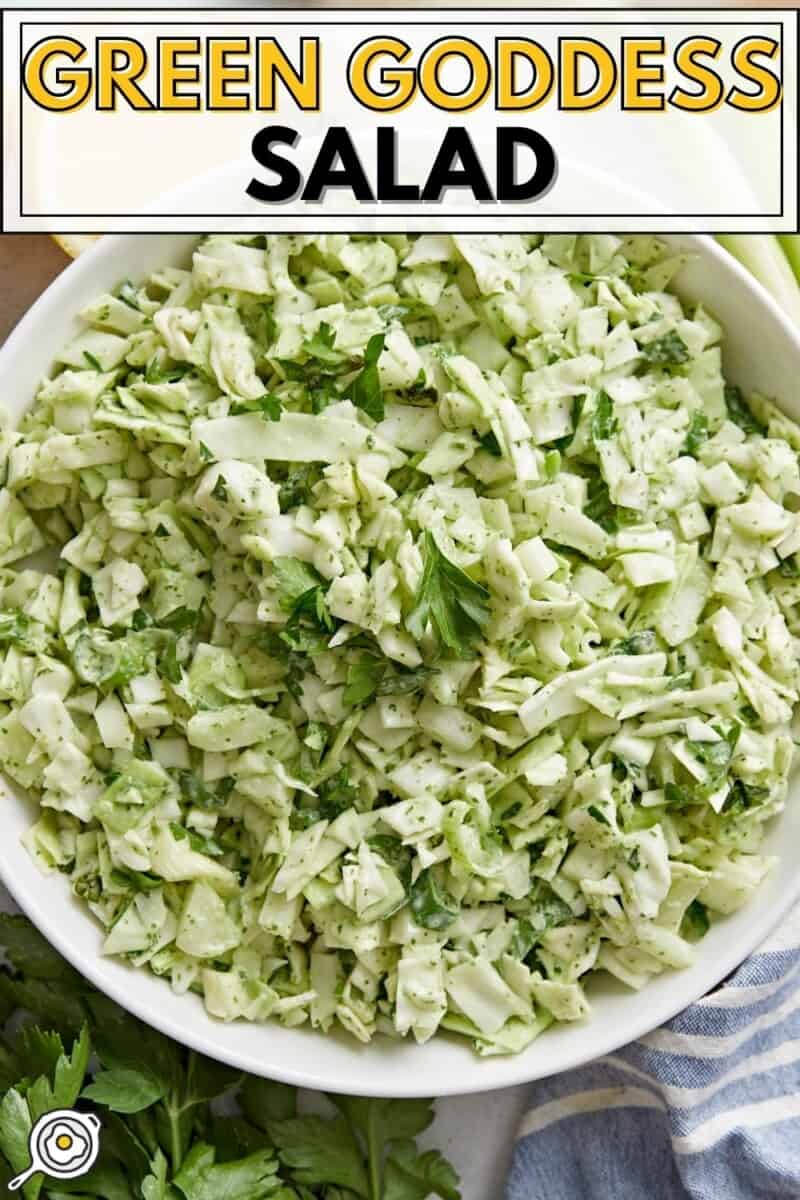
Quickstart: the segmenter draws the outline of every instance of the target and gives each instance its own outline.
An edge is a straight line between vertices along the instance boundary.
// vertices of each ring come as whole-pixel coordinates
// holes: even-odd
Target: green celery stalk
[[[778,235],[778,239],[797,279],[800,283],[800,234],[785,234]]]
[[[800,284],[796,275],[800,253],[800,239],[792,235],[794,262],[784,252],[784,242],[789,240],[788,234],[781,238],[771,235],[734,235],[726,234],[717,236],[717,241],[743,265],[766,289],[782,308],[791,321],[800,328]]]

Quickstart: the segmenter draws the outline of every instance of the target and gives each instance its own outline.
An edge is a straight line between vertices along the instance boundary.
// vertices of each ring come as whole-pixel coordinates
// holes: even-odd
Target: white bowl
[[[773,874],[744,909],[715,923],[700,946],[695,966],[660,976],[639,993],[599,980],[589,987],[593,1012],[586,1022],[552,1028],[518,1056],[479,1059],[465,1042],[440,1035],[424,1046],[379,1037],[365,1047],[348,1038],[270,1024],[220,1023],[209,1017],[197,996],[176,996],[165,981],[101,955],[101,931],[84,906],[72,896],[62,875],[42,876],[19,842],[35,811],[29,800],[9,786],[3,805],[0,875],[15,899],[45,936],[85,977],[127,1009],[173,1038],[238,1068],[306,1087],[375,1096],[447,1095],[498,1088],[550,1075],[611,1051],[658,1026],[713,987],[765,938],[800,895],[800,875],[795,847],[800,846],[800,783],[796,783],[786,811],[771,825],[765,848],[780,860]],[[680,234],[665,240],[694,256],[679,276],[678,291],[690,300],[702,302],[722,323],[727,333],[726,369],[732,381],[775,397],[790,416],[800,420],[797,380],[800,375],[800,339],[762,288],[710,238]],[[123,235],[105,238],[57,279],[26,315],[0,352],[0,381],[4,403],[16,419],[31,402],[38,380],[49,370],[55,354],[80,326],[75,315],[89,300],[127,278],[140,278],[158,265],[186,263],[196,238],[181,235]]]

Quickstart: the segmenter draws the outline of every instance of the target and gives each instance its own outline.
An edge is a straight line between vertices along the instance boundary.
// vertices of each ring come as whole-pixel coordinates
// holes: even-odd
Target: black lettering
[[[555,152],[550,142],[535,130],[516,127],[500,127],[497,132],[496,171],[497,199],[501,202],[524,201],[536,199],[547,191],[556,177],[557,168]],[[535,153],[535,170],[529,178],[521,181],[516,178],[517,146],[525,146]]]
[[[272,150],[273,144],[277,143],[295,147],[300,135],[292,128],[281,126],[267,126],[256,132],[252,142],[252,153],[259,165],[279,176],[279,182],[274,184],[266,184],[253,177],[245,190],[249,196],[266,203],[280,203],[292,199],[298,192],[302,183],[301,173],[295,165]]]
[[[438,202],[448,188],[469,188],[477,201],[492,201],[494,197],[472,142],[466,129],[462,127],[450,127],[443,138],[420,198],[425,202]],[[460,168],[455,165],[456,161],[460,162]]]
[[[375,199],[360,160],[347,130],[343,127],[330,127],[326,133],[302,194],[302,200],[315,202],[323,199],[327,188],[349,188],[357,200],[370,203]],[[334,168],[338,158],[341,168]]]
[[[397,181],[397,130],[393,127],[380,127],[377,132],[377,194],[379,201],[385,202],[389,201],[404,202],[419,200],[420,192],[418,185],[402,184]]]

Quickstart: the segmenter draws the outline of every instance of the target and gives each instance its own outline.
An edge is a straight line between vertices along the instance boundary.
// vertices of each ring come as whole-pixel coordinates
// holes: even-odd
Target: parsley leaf
[[[800,563],[796,554],[793,554],[783,559],[779,562],[777,570],[783,578],[796,578],[800,577]]]
[[[480,445],[485,450],[493,457],[502,457],[502,449],[494,432],[490,429],[486,434],[479,438]]]
[[[92,1083],[83,1089],[82,1097],[104,1105],[115,1112],[125,1114],[137,1113],[150,1106],[162,1098],[165,1093],[165,1087],[146,1070],[130,1068],[119,1069],[99,1072],[94,1078]]]
[[[330,739],[331,727],[320,722],[310,720],[306,725],[302,743],[300,766],[300,770],[302,778],[308,778],[314,775],[319,766]]]
[[[67,991],[80,1017],[69,1052],[57,1030],[24,1025],[0,1040],[0,1072],[8,1084],[0,1102],[0,1179],[25,1170],[30,1162],[28,1140],[38,1117],[57,1108],[73,1108],[79,1098],[102,1109],[101,1155],[88,1174],[55,1188],[37,1174],[24,1185],[25,1200],[38,1200],[46,1186],[48,1196],[63,1198],[69,1193],[121,1200],[309,1200],[313,1197],[360,1200],[460,1200],[457,1175],[437,1151],[418,1152],[413,1139],[427,1128],[433,1117],[432,1101],[330,1097],[341,1114],[332,1119],[297,1115],[296,1089],[283,1084],[247,1077],[179,1045],[141,1023],[78,977],[48,946],[24,918],[0,917],[0,943],[11,966],[0,974],[6,999],[20,1002],[49,1019],[58,1009],[58,996]],[[320,808],[342,810],[357,794],[343,769],[319,787]],[[410,876],[410,853],[397,838],[377,837],[374,846],[404,879]],[[220,1117],[211,1102],[233,1087],[238,1087],[235,1115]]]
[[[440,650],[446,647],[459,657],[467,657],[489,619],[489,594],[486,588],[472,579],[440,551],[432,533],[426,530],[424,566],[413,609],[406,619],[406,626],[417,640],[422,639],[429,621]]]
[[[238,1097],[240,1107],[249,1120],[260,1129],[267,1130],[270,1122],[296,1116],[297,1106],[296,1089],[288,1085],[260,1077],[246,1076]]]
[[[614,415],[614,406],[611,398],[606,392],[600,391],[592,418],[592,438],[594,443],[611,438],[618,428],[618,423]]]
[[[444,1200],[460,1200],[457,1174],[436,1150],[419,1154],[413,1140],[429,1126],[433,1118],[432,1102],[426,1099],[392,1100],[388,1099],[370,1100],[355,1097],[334,1095],[329,1097],[345,1117],[352,1133],[359,1139],[368,1156],[370,1187],[369,1195],[384,1200],[424,1200],[433,1194]]]
[[[306,464],[289,473],[279,489],[279,506],[282,514],[308,501],[311,489],[320,479],[319,468],[314,464]]]
[[[28,1143],[33,1122],[25,1097],[15,1088],[10,1088],[5,1094],[0,1102],[0,1149],[15,1173],[21,1173],[26,1170],[30,1162]],[[27,1200],[36,1200],[41,1191],[43,1177],[37,1174],[33,1176],[25,1186],[23,1194]]]
[[[430,1126],[434,1117],[432,1100],[424,1098],[400,1100],[386,1099],[373,1100],[359,1097],[334,1094],[329,1097],[354,1129],[370,1143],[385,1143],[394,1139],[408,1139],[416,1137]]]
[[[685,443],[685,452],[693,457],[697,457],[700,446],[708,439],[708,419],[706,414],[703,410],[698,408],[693,412]]]
[[[688,905],[680,927],[680,935],[690,941],[698,941],[708,932],[710,925],[707,908],[701,901],[695,899]]]
[[[169,821],[169,828],[176,840],[188,840],[192,850],[213,857],[218,857],[223,853],[223,849],[213,838],[204,836],[174,821]]]
[[[385,672],[386,666],[379,658],[366,657],[348,666],[345,690],[343,696],[343,700],[346,705],[355,706],[365,702],[375,695]]]
[[[730,793],[724,803],[722,811],[728,814],[735,814],[745,812],[751,808],[760,804],[770,796],[770,789],[762,785],[747,784],[742,780],[738,778],[733,781]]]
[[[620,526],[638,523],[639,516],[637,511],[614,505],[610,498],[608,486],[601,477],[593,477],[589,483],[587,501],[583,509],[585,515],[598,524],[608,533],[615,533]]]
[[[292,650],[307,654],[321,653],[327,647],[330,634],[335,628],[333,619],[328,609],[323,587],[318,585],[311,587],[301,594],[294,602],[286,625],[279,636]]]
[[[245,413],[259,413],[267,419],[274,422],[279,421],[283,410],[283,404],[279,397],[271,393],[267,393],[258,398],[239,402],[231,406],[231,415],[239,415]]]
[[[173,684],[180,684],[182,677],[182,670],[178,638],[174,636],[162,651],[158,658],[156,666],[157,673]]]
[[[688,346],[674,330],[640,346],[640,352],[643,359],[648,365],[669,367],[681,365],[689,360],[690,356]]]
[[[36,1025],[24,1024],[18,1034],[17,1056],[20,1065],[24,1063],[25,1074],[29,1079],[41,1075],[52,1076],[56,1068],[58,1061],[64,1052],[62,1037],[56,1031],[43,1029]]]
[[[276,584],[280,606],[283,611],[291,612],[300,598],[311,589],[317,588],[321,583],[321,578],[312,566],[302,560],[287,556],[276,556],[272,563],[274,580]]]
[[[649,654],[657,649],[657,640],[655,631],[648,629],[637,632],[613,645],[612,650],[613,654],[632,655]]]
[[[23,1172],[29,1164],[28,1139],[32,1127],[41,1116],[56,1109],[72,1108],[80,1095],[90,1056],[90,1046],[88,1029],[85,1025],[73,1043],[70,1052],[66,1052],[58,1034],[44,1042],[39,1038],[39,1047],[47,1046],[47,1071],[32,1080],[26,1079],[7,1091],[0,1102],[0,1148],[15,1172]],[[33,1200],[39,1195],[43,1178],[37,1174],[26,1187],[25,1195]]]
[[[16,969],[35,979],[58,981],[64,984],[68,982],[81,983],[80,978],[70,965],[56,952],[25,916],[0,913],[0,941],[7,959]]]
[[[220,473],[216,480],[211,492],[212,497],[222,503],[227,501],[228,495],[227,486],[224,475]]]
[[[377,364],[384,347],[385,338],[384,334],[376,334],[370,337],[365,350],[363,368],[351,383],[347,394],[356,407],[360,409],[377,422],[384,420],[385,410]]]
[[[423,688],[428,679],[438,673],[434,668],[421,666],[413,669],[399,669],[391,660],[371,654],[367,654],[348,666],[345,691],[343,697],[345,704],[353,706],[363,703],[375,696],[410,694]]]
[[[448,928],[458,916],[460,905],[449,892],[439,886],[436,876],[431,869],[424,869],[411,886],[409,898],[415,922],[424,928],[432,930],[440,930]]]
[[[148,891],[157,889],[163,885],[162,879],[153,875],[127,867],[112,868],[110,878],[116,885],[130,891]]]
[[[345,766],[320,784],[318,788],[319,807],[320,817],[327,820],[333,820],[343,812],[355,806],[358,793],[356,786],[350,783],[348,768]]]
[[[383,1200],[424,1200],[432,1194],[444,1200],[459,1200],[458,1176],[452,1167],[436,1149],[418,1154],[413,1142],[399,1141],[394,1145],[385,1165]]]
[[[159,627],[179,634],[194,628],[198,622],[201,614],[196,610],[190,609],[185,606],[179,606],[159,619]]]
[[[681,809],[696,802],[695,799],[688,790],[670,781],[665,784],[664,791],[666,804]]]
[[[369,1179],[359,1146],[347,1121],[341,1117],[327,1120],[317,1116],[307,1116],[272,1122],[268,1131],[278,1150],[281,1162],[290,1168],[294,1178],[298,1183],[310,1186],[333,1185],[348,1189],[366,1200],[371,1196]]]
[[[311,402],[311,410],[314,415],[318,415],[330,405],[337,402],[342,398],[342,394],[338,389],[333,379],[325,376],[320,376],[318,379],[314,379],[309,386],[309,390]]]
[[[439,673],[436,668],[423,666],[410,669],[395,669],[390,667],[381,679],[375,692],[379,696],[411,694],[422,689],[427,681]]]
[[[23,642],[30,626],[30,620],[25,614],[15,608],[11,610],[0,611],[0,644]]]
[[[766,429],[757,419],[752,412],[742,393],[741,389],[734,385],[726,384],[724,390],[724,397],[728,419],[739,426],[747,434],[757,434],[762,436],[766,435]]]
[[[302,343],[302,349],[305,353],[323,363],[331,365],[340,365],[348,359],[346,353],[335,348],[336,332],[327,322],[322,322],[315,333]]]
[[[736,722],[717,742],[706,742],[687,740],[687,747],[697,760],[709,769],[709,778],[707,786],[716,786],[727,769],[732,759],[741,732],[742,726]]]
[[[262,1200],[278,1191],[281,1182],[277,1177],[278,1162],[272,1149],[261,1150],[244,1158],[217,1164],[215,1147],[199,1141],[192,1147],[173,1183],[187,1200],[237,1200]]]
[[[203,781],[199,776],[187,769],[176,769],[171,773],[179,784],[182,798],[188,806],[210,810],[217,809],[223,807],[228,797],[233,790],[236,782],[233,776],[225,776],[214,782]]]
[[[146,365],[145,374],[145,383],[154,384],[178,382],[193,371],[193,365],[186,363],[178,363],[172,367],[166,368],[160,364],[158,359],[155,355]]]
[[[168,1164],[165,1154],[158,1148],[150,1165],[150,1173],[142,1179],[141,1188],[143,1200],[173,1200],[174,1195],[167,1179]]]

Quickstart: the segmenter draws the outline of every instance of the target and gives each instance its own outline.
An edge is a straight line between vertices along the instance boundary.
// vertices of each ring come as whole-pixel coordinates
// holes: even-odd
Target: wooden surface
[[[51,281],[70,261],[48,234],[9,234],[0,236],[0,343],[4,340],[12,328]]]

